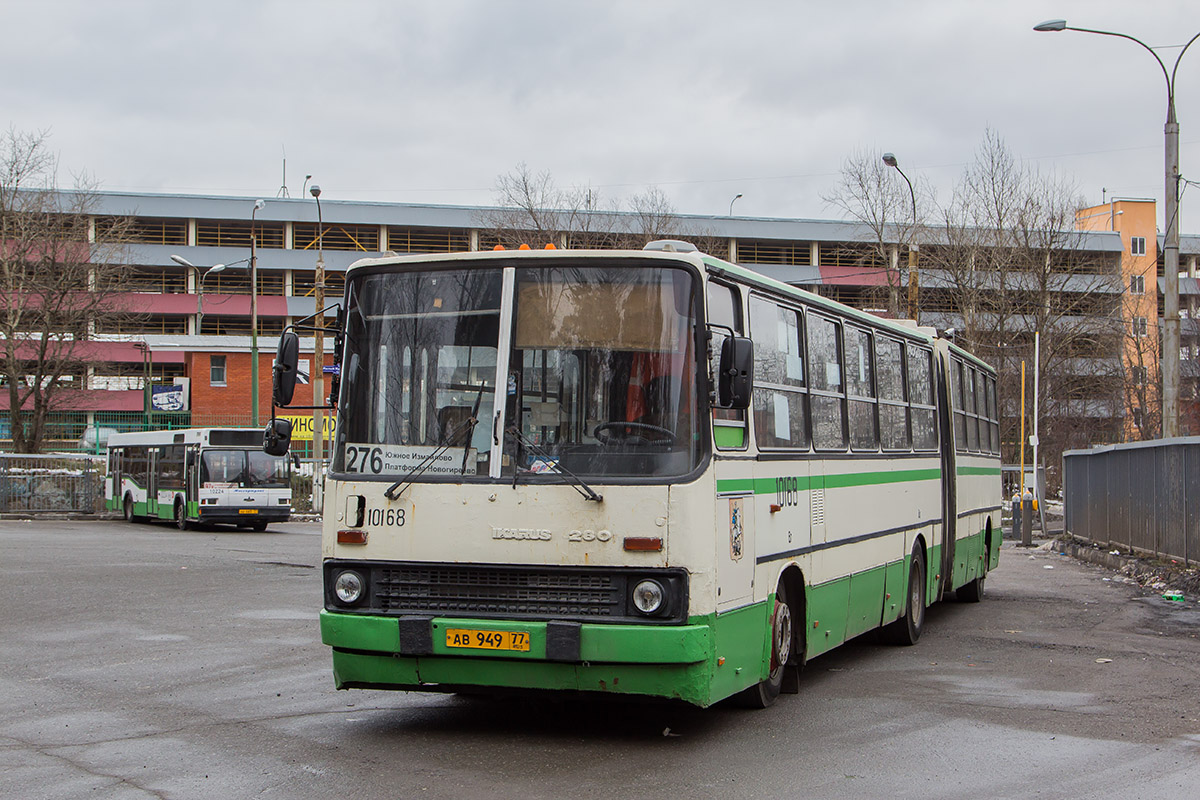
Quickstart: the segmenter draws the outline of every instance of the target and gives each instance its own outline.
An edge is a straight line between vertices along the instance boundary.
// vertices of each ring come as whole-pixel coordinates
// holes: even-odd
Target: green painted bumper
[[[675,698],[705,707],[759,680],[763,669],[763,645],[766,629],[766,604],[758,604],[726,615],[694,618],[682,626],[583,624],[580,628],[578,661],[560,662],[546,660],[546,622],[437,618],[432,619],[432,653],[425,655],[403,655],[397,618],[321,611],[322,642],[333,647],[334,676],[337,688],[382,688],[441,691],[472,687],[590,691]],[[451,628],[493,631],[521,631],[529,634],[529,652],[470,650],[446,647],[446,630]]]

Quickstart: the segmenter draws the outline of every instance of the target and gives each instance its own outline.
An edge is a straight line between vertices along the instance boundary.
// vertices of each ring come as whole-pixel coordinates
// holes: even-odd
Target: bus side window
[[[813,447],[820,450],[844,450],[847,446],[845,383],[842,367],[840,323],[817,314],[807,313],[807,336]]]
[[[849,396],[849,427],[851,448],[857,451],[871,451],[879,449],[879,440],[876,419],[874,368],[872,353],[872,334],[867,330],[848,325],[845,329],[845,372],[847,389]]]
[[[809,442],[807,426],[805,379],[801,340],[801,316],[798,310],[779,306],[761,297],[750,296],[750,320],[755,359],[753,401],[755,440],[761,449],[807,449]]]
[[[938,440],[935,417],[931,351],[910,344],[906,348],[913,443],[915,450],[932,450],[937,448]]]
[[[743,333],[743,325],[740,296],[737,287],[710,282],[707,289],[708,299],[708,323],[731,329],[738,334]],[[715,446],[720,449],[744,449],[747,445],[745,410],[723,409],[713,408],[713,436]],[[710,374],[715,376],[722,343],[727,336],[722,329],[712,329],[711,344],[714,362],[710,366]]]
[[[880,334],[875,340],[876,370],[878,385],[880,432],[883,449],[891,451],[908,451],[911,445],[904,375],[903,345],[900,341]]]

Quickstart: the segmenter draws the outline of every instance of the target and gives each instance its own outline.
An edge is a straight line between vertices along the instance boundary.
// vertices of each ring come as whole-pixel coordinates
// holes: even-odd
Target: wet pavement
[[[561,698],[509,699],[334,690],[327,649],[320,645],[316,614],[321,600],[317,525],[292,522],[265,533],[198,531],[104,521],[5,521],[0,526],[0,796],[17,798],[470,797],[894,797],[1183,798],[1200,786],[1200,612],[1195,596],[1176,603],[1146,593],[1111,571],[1045,550],[1022,550],[1007,542],[981,605],[947,602],[930,609],[923,637],[914,648],[883,647],[864,637],[808,664],[799,695],[786,695],[768,711]]]

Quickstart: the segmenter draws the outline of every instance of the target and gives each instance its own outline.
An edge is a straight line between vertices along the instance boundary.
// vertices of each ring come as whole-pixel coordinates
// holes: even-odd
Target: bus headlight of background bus
[[[357,604],[364,597],[365,581],[359,573],[352,570],[345,570],[336,575],[333,586],[335,596],[339,602],[348,606]]]
[[[636,584],[633,590],[632,597],[635,608],[641,613],[649,616],[656,614],[664,608],[665,594],[663,586],[657,580],[649,579],[643,579]]]

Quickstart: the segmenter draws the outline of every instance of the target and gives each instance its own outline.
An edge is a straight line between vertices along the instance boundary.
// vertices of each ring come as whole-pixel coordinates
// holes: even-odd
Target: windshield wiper
[[[481,402],[482,396],[486,387],[486,383],[481,383],[473,407],[470,417],[466,420],[467,428],[464,444],[464,450],[460,475],[465,475],[470,451],[470,446],[474,430],[478,422],[478,414]]]
[[[517,440],[536,457],[556,472],[566,477],[574,488],[587,500],[602,502],[603,497],[595,491],[580,478],[562,466],[559,462],[522,434],[518,427],[514,425],[508,428],[507,432]],[[514,470],[514,488],[518,477],[520,473]]]
[[[469,427],[473,429],[473,425],[476,421],[473,416],[457,424],[448,432],[445,442],[439,446],[412,469],[384,492],[385,496],[391,500],[396,500],[407,486],[430,466],[457,441],[458,434]],[[470,437],[468,435],[467,442],[469,452]],[[466,455],[464,453],[464,473]]]

